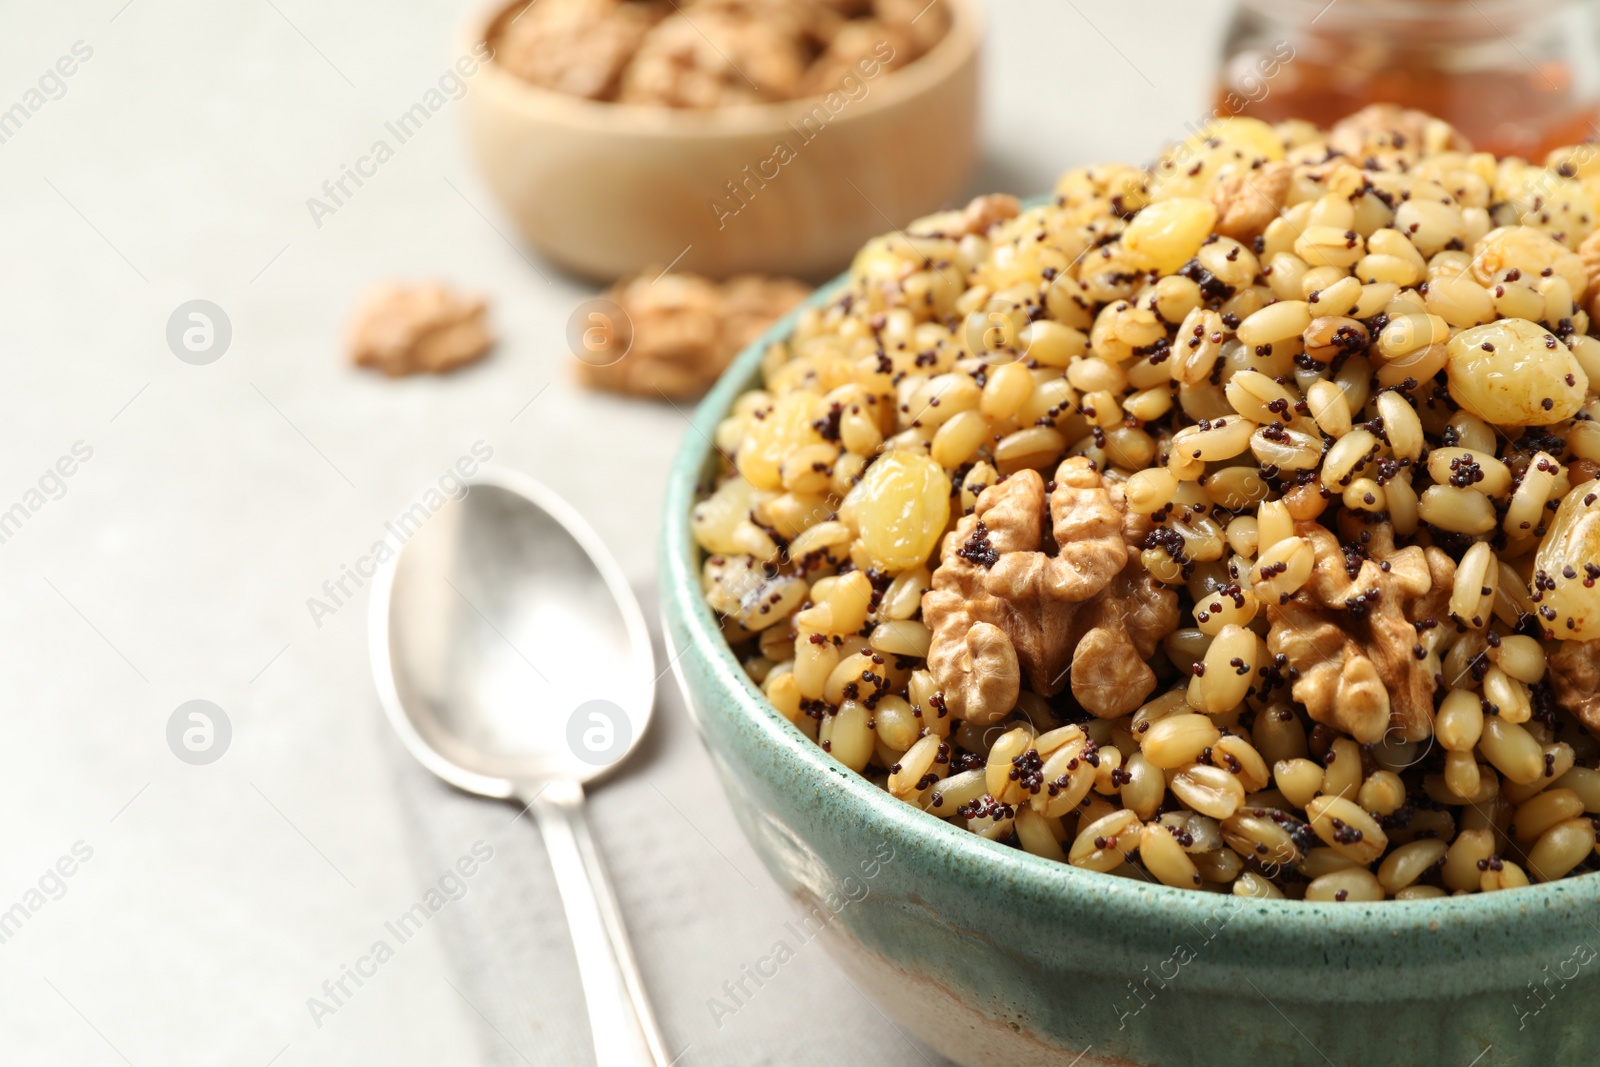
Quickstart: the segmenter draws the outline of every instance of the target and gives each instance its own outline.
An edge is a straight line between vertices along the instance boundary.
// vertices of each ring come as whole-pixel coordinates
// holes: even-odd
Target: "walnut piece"
[[[351,360],[361,366],[374,367],[393,377],[420,372],[445,372],[480,359],[494,343],[485,321],[486,303],[482,299],[460,296],[441,283],[410,285],[391,283],[369,288],[353,313],[346,342]]]
[[[497,62],[532,84],[563,93],[598,100],[614,100],[618,94],[623,70],[638,51],[650,29],[672,12],[672,6],[664,0],[536,0],[500,32],[495,57]]]
[[[1471,152],[1471,143],[1449,124],[1418,110],[1406,109],[1394,104],[1372,104],[1332,126],[1328,140],[1330,146],[1351,159],[1359,166],[1369,158],[1384,160],[1417,160],[1424,154],[1451,151]]]
[[[679,9],[651,30],[623,75],[619,99],[624,102],[680,108],[703,108],[791,99],[802,94],[809,56],[825,40],[837,16],[818,6],[771,0],[699,0],[688,13]]]
[[[929,51],[946,33],[950,27],[951,17],[946,5],[941,3],[930,3],[926,0],[874,0],[873,7],[876,17],[888,26],[901,28],[910,39],[914,54],[904,58],[908,61]]]
[[[949,29],[950,20],[942,5],[910,0],[538,0],[497,32],[495,60],[514,74],[541,87],[589,99],[678,108],[701,108],[780,101],[841,91],[858,101],[870,79],[908,64],[932,48]]]
[[[1017,217],[1020,212],[1020,201],[1014,196],[1007,194],[990,194],[974,197],[962,211],[962,223],[966,234],[981,236],[987,234],[990,229],[997,224]]]
[[[617,283],[605,295],[625,312],[632,330],[614,333],[612,342],[629,346],[619,359],[602,350],[577,362],[579,380],[589,387],[638,396],[692,399],[706,392],[736,354],[809,294],[809,287],[790,279],[744,275],[720,284],[696,275],[647,273]]]
[[[1076,701],[1097,717],[1112,718],[1133,711],[1155,689],[1156,677],[1145,661],[1178,623],[1177,597],[1151,578],[1130,551],[1129,524],[1121,486],[1106,484],[1088,459],[1072,456],[1060,464],[1050,496],[1038,471],[1023,470],[984,490],[974,510],[944,540],[940,562],[922,602],[923,620],[934,633],[927,663],[953,716],[984,723],[998,720],[1014,708],[1024,675],[1032,691],[1047,697],[1059,693],[1069,681]]]
[[[915,220],[907,226],[907,232],[914,236],[942,237],[956,240],[969,235],[984,236],[996,225],[1016,218],[1021,211],[1019,198],[1006,194],[988,194],[973,198],[964,208],[943,211]]]
[[[1211,199],[1218,212],[1218,220],[1214,227],[1217,232],[1245,243],[1262,232],[1279,214],[1284,205],[1293,175],[1292,169],[1287,163],[1272,161],[1252,170],[1247,170],[1224,177],[1212,188]]]
[[[1548,659],[1548,671],[1557,701],[1567,710],[1576,716],[1593,735],[1600,736],[1600,639],[1585,641],[1562,641]]]
[[[803,88],[806,95],[822,96],[839,88],[851,100],[861,100],[870,90],[862,71],[876,69],[878,74],[902,67],[914,57],[914,47],[910,35],[902,28],[869,18],[847,21],[831,39],[822,54],[812,63],[805,76]]]
[[[1293,673],[1292,694],[1314,720],[1338,728],[1365,745],[1378,742],[1393,728],[1403,740],[1420,741],[1432,734],[1434,679],[1426,660],[1428,646],[1415,625],[1426,618],[1443,619],[1454,578],[1455,565],[1441,549],[1412,546],[1395,551],[1392,528],[1385,524],[1372,527],[1364,552],[1348,555],[1335,535],[1317,523],[1301,523],[1298,532],[1313,543],[1316,565],[1306,585],[1285,603],[1267,603],[1268,651],[1285,658]]]

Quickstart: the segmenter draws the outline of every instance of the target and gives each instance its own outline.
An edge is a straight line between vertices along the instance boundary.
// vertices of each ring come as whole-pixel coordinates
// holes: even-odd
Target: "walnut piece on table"
[[[1292,694],[1314,721],[1335,727],[1364,744],[1378,743],[1393,727],[1404,740],[1423,740],[1432,733],[1435,680],[1426,656],[1429,647],[1416,626],[1428,618],[1447,623],[1447,608],[1456,565],[1440,548],[1412,546],[1395,551],[1392,528],[1385,523],[1371,528],[1369,541],[1361,552],[1349,555],[1336,536],[1318,523],[1301,523],[1297,529],[1313,546],[1316,560],[1310,581],[1285,603],[1266,603],[1269,652],[1284,657],[1293,673]]]
[[[1585,641],[1561,641],[1548,659],[1548,671],[1556,699],[1564,708],[1576,716],[1591,733],[1600,736],[1600,639]]]
[[[729,361],[775,322],[810,294],[812,287],[790,279],[741,274],[730,279],[721,285],[722,342]]]
[[[720,284],[694,274],[645,274],[616,283],[604,296],[625,312],[629,329],[613,333],[613,343],[629,345],[621,357],[602,350],[577,361],[579,382],[593,388],[649,398],[692,399],[704,394],[739,352],[810,293],[810,287],[791,279],[744,275]]]
[[[1146,661],[1179,621],[1177,596],[1150,577],[1131,550],[1130,524],[1120,485],[1107,484],[1086,458],[1071,457],[1061,462],[1049,493],[1039,472],[1025,469],[984,490],[972,514],[962,518],[942,546],[940,562],[922,602],[923,620],[934,633],[927,663],[953,716],[981,723],[996,722],[1015,707],[1024,674],[1032,691],[1048,698],[1068,685],[1079,704],[1097,717],[1112,718],[1135,710],[1153,691],[1158,680]]]
[[[403,284],[387,283],[372,287],[364,294],[351,318],[347,342],[350,359],[359,366],[373,367],[395,377],[421,372],[442,373],[480,359],[495,343],[486,323],[486,301],[455,293],[442,283]]]
[[[555,91],[596,100],[615,100],[618,94],[624,70],[654,26],[673,12],[667,0],[538,0],[502,30],[497,42],[496,61],[529,83]]]

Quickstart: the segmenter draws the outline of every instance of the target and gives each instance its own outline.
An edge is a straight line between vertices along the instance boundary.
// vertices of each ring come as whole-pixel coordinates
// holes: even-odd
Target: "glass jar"
[[[1227,37],[1218,93],[1218,115],[1243,114],[1274,122],[1300,117],[1324,126],[1371,103],[1390,102],[1425,110],[1454,124],[1481,150],[1539,160],[1552,148],[1600,138],[1600,29],[1590,0],[1242,0]]]

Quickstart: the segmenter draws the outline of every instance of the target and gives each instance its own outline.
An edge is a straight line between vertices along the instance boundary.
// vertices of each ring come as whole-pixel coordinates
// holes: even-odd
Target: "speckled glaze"
[[[796,897],[851,980],[923,1042],[966,1067],[1042,1067],[1048,1065],[1444,1065],[1574,1064],[1591,1062],[1600,1043],[1600,877],[1590,875],[1526,889],[1454,899],[1343,905],[1251,900],[1185,891],[1075,869],[982,839],[893,799],[835,762],[768,706],[729,651],[699,590],[700,560],[687,523],[697,487],[708,471],[715,426],[738,394],[756,379],[762,346],[792,329],[792,315],[743,353],[700,407],[670,477],[660,561],[664,621],[680,683],[740,824],[775,879]],[[826,301],[842,280],[818,292],[811,303]]]

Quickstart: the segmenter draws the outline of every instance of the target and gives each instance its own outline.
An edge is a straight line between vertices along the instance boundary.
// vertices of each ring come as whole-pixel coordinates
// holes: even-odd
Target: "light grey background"
[[[5,0],[7,33],[0,35],[0,111],[11,106],[79,40],[94,54],[0,151],[0,358],[7,402],[0,426],[0,512],[12,506],[79,440],[94,454],[0,551],[0,913],[81,840],[94,854],[0,949],[0,1062],[158,1065],[587,1063],[576,993],[544,1004],[468,1003],[445,924],[429,925],[319,1028],[306,1004],[439,876],[421,857],[464,854],[472,841],[422,840],[418,823],[452,798],[429,793],[399,768],[366,672],[364,592],[317,626],[306,604],[477,440],[554,487],[584,511],[636,582],[650,583],[661,481],[686,423],[673,407],[582,393],[571,383],[562,341],[566,316],[588,288],[527,264],[470,165],[452,104],[319,229],[305,205],[436,80],[465,11],[457,0],[130,0],[43,4]],[[806,947],[749,1006],[717,1028],[704,1004],[721,982],[768,951],[789,912],[737,832],[692,732],[673,707],[637,772],[596,796],[596,817],[674,1048],[687,1064],[923,1063],[923,1056],[857,995],[816,947]],[[1222,0],[994,0],[985,79],[985,187],[1041,192],[1065,166],[1101,159],[1143,160],[1202,113],[1225,12]],[[387,277],[441,277],[490,296],[501,345],[487,363],[451,377],[392,382],[344,365],[339,336],[359,289]],[[486,864],[450,915],[494,929],[493,900],[553,909],[544,873],[506,860]],[[163,336],[172,309],[197,297],[216,302],[232,319],[232,348],[209,367],[179,362]],[[192,698],[217,702],[232,721],[232,748],[209,767],[183,764],[166,747],[167,718]],[[570,985],[570,949],[547,928],[517,945],[534,970]],[[526,846],[536,831],[493,810],[494,834]]]

